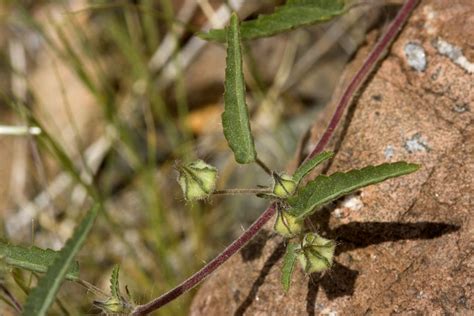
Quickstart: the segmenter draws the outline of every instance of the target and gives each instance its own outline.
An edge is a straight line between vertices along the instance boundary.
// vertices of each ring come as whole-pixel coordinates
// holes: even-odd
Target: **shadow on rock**
[[[318,229],[324,236],[339,241],[336,250],[336,256],[345,252],[390,241],[433,239],[459,230],[460,226],[445,223],[431,222],[404,223],[396,222],[358,222],[342,225],[334,229],[328,227],[330,211],[326,210],[317,214],[314,218],[318,224]],[[354,292],[355,283],[359,273],[335,261],[329,273],[319,274],[312,274],[308,283],[307,304],[306,308],[308,315],[315,315],[315,302],[320,286],[330,300],[344,296],[351,296]],[[237,316],[244,315],[245,311],[249,308],[255,299],[259,289],[273,266],[283,257],[285,250],[285,242],[280,242],[267,260],[258,277],[254,282],[247,296],[233,315]],[[261,254],[263,246],[259,247],[251,243],[248,249],[259,249],[251,255],[243,254],[245,261],[252,260]],[[264,245],[271,234],[265,233],[258,241],[259,245]]]
[[[252,261],[261,257],[264,248],[271,234],[268,230],[261,230],[257,235],[244,246],[240,252],[243,261],[246,262]]]
[[[336,239],[340,244],[336,249],[336,255],[345,252],[360,248],[364,248],[368,246],[390,241],[429,239],[433,239],[452,232],[459,230],[459,226],[450,224],[433,222],[401,223],[395,222],[356,222],[343,225],[327,233],[328,238]]]
[[[328,298],[331,300],[338,297],[346,296],[350,296],[354,293],[355,283],[359,273],[358,271],[352,270],[341,264],[335,261],[329,273],[322,274],[320,273],[314,273],[309,276],[308,289],[306,300],[306,310],[308,315],[316,315],[315,307],[316,307],[315,301],[320,287],[324,290]]]
[[[268,274],[273,266],[284,256],[286,244],[284,242],[280,242],[266,261],[257,279],[255,280],[249,293],[247,296],[237,309],[234,314],[236,316],[242,316],[255,299],[259,289],[264,282]]]

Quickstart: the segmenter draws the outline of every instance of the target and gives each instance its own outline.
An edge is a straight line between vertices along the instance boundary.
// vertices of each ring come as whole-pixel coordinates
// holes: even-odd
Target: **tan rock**
[[[354,103],[339,134],[343,137],[335,143],[337,154],[329,169],[329,173],[389,161],[404,160],[423,164],[422,169],[417,173],[363,189],[359,194],[359,208],[346,208],[343,217],[328,216],[338,205],[331,205],[315,216],[313,223],[318,232],[338,241],[334,267],[323,275],[306,275],[299,269],[295,272],[289,293],[285,295],[279,282],[285,240],[265,230],[242,252],[231,259],[202,286],[194,300],[190,315],[313,315],[317,314],[360,315],[442,315],[446,314],[465,315],[471,314],[473,309],[473,228],[471,212],[473,208],[474,140],[473,114],[474,86],[473,75],[466,66],[473,62],[472,44],[474,40],[474,1],[426,0],[422,1],[386,57]],[[405,48],[410,43],[425,54],[425,67],[414,67],[413,63],[423,63],[423,54],[407,54]],[[440,39],[454,47],[453,55],[441,52],[438,43]],[[312,139],[317,139],[321,134],[321,128],[315,128]],[[465,57],[464,63],[459,63],[459,57]]]

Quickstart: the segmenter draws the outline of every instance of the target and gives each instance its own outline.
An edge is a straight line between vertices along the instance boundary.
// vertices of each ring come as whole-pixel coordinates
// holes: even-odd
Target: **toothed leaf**
[[[225,138],[226,138],[231,149],[234,153],[236,161],[241,164],[253,163],[256,159],[256,154],[253,137],[251,133],[249,118],[245,97],[245,84],[243,75],[241,45],[238,16],[234,13],[231,17],[230,24],[227,29],[227,54],[225,75],[224,112],[222,115],[222,121]]]
[[[310,215],[316,207],[321,206],[349,193],[369,185],[378,183],[388,179],[411,173],[419,169],[420,165],[403,162],[397,162],[395,163],[387,163],[376,166],[370,166],[360,169],[352,170],[344,173],[337,172],[329,176],[321,175],[297,191],[293,196],[288,199],[288,203],[292,207],[287,211],[294,216],[302,218]]]
[[[293,243],[288,243],[287,247],[286,252],[283,259],[283,265],[281,273],[281,283],[283,288],[285,292],[288,292],[291,283],[291,279],[297,257],[297,255],[295,251],[297,249],[298,245],[299,244]]]
[[[332,158],[334,154],[335,153],[327,151],[321,153],[306,161],[297,169],[293,176],[293,180],[297,183],[298,183],[310,172],[320,164],[326,160]]]
[[[111,277],[110,280],[110,288],[112,297],[116,298],[120,298],[120,294],[119,277],[119,273],[120,267],[119,265],[115,265],[112,271]]]
[[[276,8],[272,14],[264,15],[260,15],[255,19],[243,22],[241,27],[242,39],[248,40],[272,36],[280,33],[289,31],[295,28],[326,21],[343,13],[345,8],[345,0],[288,0],[286,4]],[[214,29],[206,33],[198,33],[200,37],[206,40],[221,42],[226,42],[226,33],[224,29]]]
[[[48,268],[58,256],[58,252],[50,249],[42,249],[34,246],[28,247],[13,245],[0,241],[0,261],[2,261],[6,264],[14,267],[30,271],[43,273],[47,271]],[[77,262],[73,262],[69,268],[65,277],[71,280],[77,279],[79,275],[79,265]]]
[[[58,253],[57,257],[48,269],[46,273],[39,281],[36,287],[28,295],[22,315],[27,316],[31,315],[40,316],[46,315],[49,307],[53,302],[58,291],[64,279],[75,256],[80,249],[92,227],[98,212],[98,207],[93,207],[87,214],[83,220],[75,230],[72,237],[67,241],[65,245]]]

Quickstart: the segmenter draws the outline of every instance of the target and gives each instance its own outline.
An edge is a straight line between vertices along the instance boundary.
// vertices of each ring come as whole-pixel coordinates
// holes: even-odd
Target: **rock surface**
[[[472,66],[474,62],[474,2],[470,0],[427,0],[421,2],[386,57],[354,103],[339,134],[341,139],[336,144],[337,154],[327,173],[391,161],[405,160],[422,164],[422,169],[417,173],[369,187],[319,212],[313,221],[316,231],[338,241],[336,262],[331,270],[321,275],[306,275],[298,268],[295,272],[289,293],[285,295],[279,283],[284,240],[270,232],[270,227],[263,231],[239,254],[233,257],[202,286],[194,300],[190,314],[194,316],[203,315],[385,315],[392,314],[415,315],[470,314],[474,309],[473,294],[474,267],[471,211],[473,207],[474,141],[473,111],[474,85]],[[322,134],[319,127],[313,130],[313,140]],[[364,57],[362,49],[354,64]]]

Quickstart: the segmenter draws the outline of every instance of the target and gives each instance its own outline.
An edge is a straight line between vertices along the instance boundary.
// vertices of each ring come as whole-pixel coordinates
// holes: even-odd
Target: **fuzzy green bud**
[[[130,310],[125,301],[117,297],[111,296],[113,297],[110,297],[106,300],[102,302],[98,301],[94,301],[94,305],[101,309],[104,313],[108,315],[111,314],[124,314],[129,312]]]
[[[278,197],[281,198],[286,198],[292,195],[296,189],[297,185],[297,184],[293,179],[292,177],[286,174],[279,175],[275,173],[273,175],[274,184],[273,185],[273,194]]]
[[[302,231],[303,227],[303,222],[290,214],[284,211],[278,212],[276,221],[274,225],[274,230],[281,235],[287,238],[290,238],[298,234]]]
[[[188,201],[193,201],[207,198],[215,189],[217,178],[217,169],[201,160],[198,160],[178,167],[179,174],[178,181],[184,194],[185,199]]]
[[[324,271],[330,268],[332,264],[335,248],[335,243],[332,241],[324,238],[315,233],[309,233],[305,235],[302,244],[302,249],[301,246],[298,250],[298,259],[305,272],[309,274],[311,273]]]

